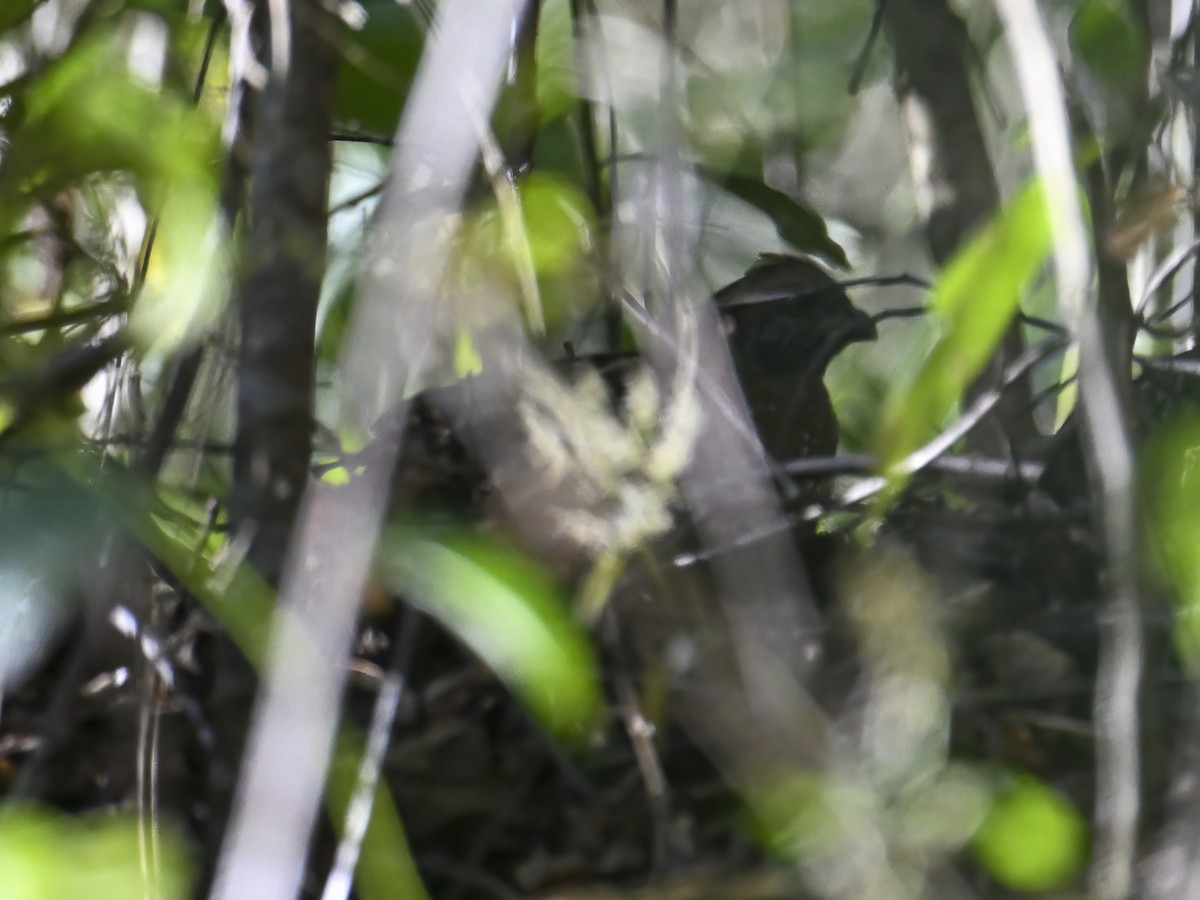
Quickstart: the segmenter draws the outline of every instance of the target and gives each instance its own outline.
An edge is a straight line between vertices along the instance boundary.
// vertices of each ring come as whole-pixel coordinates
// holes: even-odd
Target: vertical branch
[[[272,586],[278,584],[310,465],[315,366],[315,320],[326,249],[326,214],[331,158],[328,136],[333,118],[337,58],[329,39],[335,24],[319,0],[292,0],[287,11],[293,58],[281,80],[278,58],[254,110],[255,140],[250,158],[249,226],[243,256],[246,262],[236,298],[241,334],[236,405],[237,421],[231,513],[239,538],[248,547],[247,560]],[[210,714],[217,744],[209,771],[210,832],[207,862],[209,879],[228,822],[255,682],[250,667],[230,637],[222,635],[217,644]],[[255,12],[260,18],[268,15],[264,3]]]
[[[334,743],[357,612],[389,496],[387,485],[400,448],[400,432],[381,437],[375,462],[341,488],[318,483],[306,494],[295,546],[282,581],[280,607],[273,629],[237,807],[213,896],[282,900],[297,896]],[[342,355],[343,421],[363,431],[384,412],[396,409],[415,374],[427,371],[432,320],[450,246],[444,223],[459,210],[478,156],[478,141],[494,103],[511,51],[523,0],[478,4],[471,0],[450,0],[439,4],[433,30],[441,39],[427,42],[397,136],[392,174],[368,248],[353,322]],[[297,28],[290,82],[311,62],[313,35]],[[279,541],[272,535],[269,543],[251,549],[251,558],[278,564],[268,553]],[[294,324],[268,332],[276,340],[300,334]],[[312,563],[331,539],[338,541],[338,553],[320,555],[320,566]],[[400,890],[405,897],[423,895],[416,883]],[[250,457],[248,475],[257,480],[260,461]],[[280,347],[273,365],[285,366],[290,355]],[[324,143],[325,131],[316,127],[305,137],[317,141]],[[304,0],[303,11],[314,10],[320,0]],[[287,389],[276,380],[268,384],[276,393]],[[271,128],[265,119],[258,124],[262,137]],[[255,412],[258,398],[249,397],[246,406]],[[305,250],[304,244],[284,243],[284,248]],[[324,221],[323,202],[312,211]],[[313,20],[296,16],[298,27]]]
[[[314,347],[315,319],[326,249],[326,213],[331,155],[327,137],[331,128],[337,60],[324,28],[334,28],[319,0],[294,0],[290,11],[294,56],[285,82],[272,78],[261,97],[252,165],[251,217],[246,252],[247,267],[237,296],[241,333],[232,516],[240,532],[250,540],[249,561],[269,583],[277,584],[310,463],[315,362]]]
[[[1129,376],[1113,370],[1100,313],[1086,302],[1090,275],[1087,229],[1077,194],[1065,102],[1053,50],[1033,0],[996,0],[1029,116],[1036,167],[1046,191],[1048,210],[1055,237],[1054,256],[1061,304],[1073,322],[1079,342],[1079,376],[1085,443],[1093,462],[1092,485],[1102,519],[1108,562],[1095,702],[1097,774],[1096,797],[1096,842],[1092,875],[1094,895],[1105,900],[1127,898],[1132,891],[1140,804],[1139,789],[1140,775],[1138,693],[1143,655],[1140,611],[1136,574],[1132,458],[1116,379]]]

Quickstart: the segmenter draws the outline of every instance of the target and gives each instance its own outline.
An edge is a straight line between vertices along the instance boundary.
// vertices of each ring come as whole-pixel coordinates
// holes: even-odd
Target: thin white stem
[[[1093,893],[1102,900],[1121,900],[1132,893],[1139,813],[1139,722],[1137,698],[1142,662],[1142,637],[1136,578],[1132,456],[1123,423],[1114,371],[1105,351],[1098,316],[1087,301],[1091,274],[1087,229],[1080,204],[1072,156],[1066,104],[1055,55],[1034,0],[995,0],[1027,109],[1035,166],[1044,188],[1054,239],[1054,258],[1060,302],[1079,339],[1080,397],[1083,409],[1083,436],[1096,466],[1094,490],[1099,501],[1109,561],[1106,598],[1095,697],[1097,780]]]

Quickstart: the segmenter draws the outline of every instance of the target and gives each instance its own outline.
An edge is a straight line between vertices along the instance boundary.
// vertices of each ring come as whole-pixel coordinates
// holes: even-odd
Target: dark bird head
[[[851,343],[876,339],[877,333],[873,319],[853,305],[842,288],[813,261],[783,254],[764,254],[741,278],[720,290],[715,296],[727,332],[734,361],[740,370],[772,377],[810,372],[818,378],[832,359]]]

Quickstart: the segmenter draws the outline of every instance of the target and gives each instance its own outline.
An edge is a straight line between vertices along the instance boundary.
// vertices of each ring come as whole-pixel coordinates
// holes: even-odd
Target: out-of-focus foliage
[[[217,222],[216,196],[219,173],[218,121],[211,107],[195,106],[173,79],[164,59],[168,48],[193,44],[198,28],[177,16],[162,18],[145,13],[120,14],[119,9],[76,37],[68,51],[47,62],[36,78],[12,83],[9,110],[3,122],[8,143],[0,171],[0,226],[13,231],[31,225],[39,209],[58,209],[57,239],[76,243],[70,251],[79,264],[69,268],[61,297],[38,295],[40,285],[56,282],[37,253],[24,257],[24,265],[42,278],[25,276],[27,288],[19,293],[24,311],[61,309],[65,300],[83,309],[90,302],[141,289],[134,300],[130,332],[141,348],[167,354],[212,321],[225,301],[224,236]],[[158,216],[158,252],[151,257],[144,284],[139,284],[130,244],[140,239],[139,226]],[[22,252],[18,243],[6,277],[19,277]],[[4,291],[6,311],[13,314],[13,293]],[[81,276],[85,265],[92,269],[91,279]]]
[[[949,650],[938,619],[937,587],[900,548],[881,546],[870,557],[846,565],[841,590],[864,659],[855,728],[840,736],[836,763],[820,773],[805,772],[767,778],[750,800],[771,848],[804,866],[811,881],[833,896],[917,896],[923,878],[938,862],[958,852],[972,836],[988,810],[989,792],[981,769],[947,760],[951,711]]]
[[[151,88],[132,72],[125,56],[109,35],[100,34],[81,43],[42,74],[28,95],[18,124],[20,139],[6,158],[1,185],[8,191],[39,192],[58,190],[76,178],[93,173],[124,172],[132,174],[150,203],[161,202],[167,192],[180,182],[215,186],[218,145],[215,123],[193,110],[182,98]]]
[[[363,848],[355,874],[355,892],[364,900],[427,900],[428,896],[409,850],[408,841],[394,801],[389,792],[377,785],[372,802],[371,815],[363,840]],[[348,821],[347,815],[358,784],[359,768],[366,746],[362,736],[349,727],[344,727],[338,739],[328,780],[328,807],[336,828]]]
[[[338,84],[338,117],[344,124],[382,135],[391,135],[395,130],[420,58],[426,27],[416,4],[404,4],[389,0],[367,0],[355,6],[358,14],[339,35],[342,63]]]
[[[595,249],[594,214],[586,197],[572,184],[561,177],[534,173],[521,181],[515,193],[517,216],[509,215],[502,201],[488,203],[466,224],[455,269],[457,276],[475,284],[499,283],[511,285],[512,296],[537,291],[537,297],[523,297],[523,306],[535,303],[548,326],[575,321],[596,301],[597,290],[589,258]],[[502,296],[501,292],[492,292],[491,297]]]
[[[1098,132],[1110,140],[1123,138],[1146,114],[1145,103],[1139,104],[1139,98],[1145,95],[1145,73],[1150,51],[1147,36],[1123,0],[1085,0],[1072,18],[1069,33],[1072,51],[1082,68],[1085,87],[1090,88],[1089,97],[1098,115]]]
[[[538,30],[535,61],[538,112],[543,126],[575,109],[578,103],[578,85],[576,59],[570,0],[546,0],[542,4]]]
[[[167,827],[156,833],[159,856],[150,872],[145,865],[136,822],[130,818],[72,819],[29,810],[11,811],[0,817],[0,880],[6,900],[73,900],[80,897],[114,900],[145,896],[162,900],[189,897],[189,867],[184,852]]]
[[[886,404],[877,440],[880,465],[884,470],[924,444],[944,423],[968,385],[986,363],[1017,310],[1023,291],[1043,267],[1053,244],[1041,185],[1033,183],[956,255],[942,274],[928,302],[940,330],[939,337],[918,373],[909,381],[901,381]]]
[[[1059,794],[1029,777],[1015,777],[996,797],[973,842],[973,852],[997,882],[1011,889],[1028,892],[1045,891],[1064,886],[1080,872],[1087,859],[1089,836],[1087,823],[1075,808]]]
[[[1182,660],[1193,676],[1200,672],[1200,552],[1196,552],[1200,545],[1200,420],[1186,419],[1174,423],[1156,435],[1146,451],[1141,470],[1142,489],[1148,511],[1149,546],[1171,583],[1175,611],[1174,632],[1176,647]]]
[[[443,539],[411,529],[395,529],[384,539],[380,560],[381,578],[390,589],[413,599],[489,664],[513,689],[549,729],[561,735],[583,737],[594,724],[600,705],[599,682],[593,650],[552,581],[542,571],[514,552],[481,537],[458,535]]]

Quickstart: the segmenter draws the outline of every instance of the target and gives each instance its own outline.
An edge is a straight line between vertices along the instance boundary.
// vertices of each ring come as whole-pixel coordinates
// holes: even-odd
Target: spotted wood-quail
[[[766,253],[740,278],[714,295],[724,321],[732,355],[748,405],[768,453],[779,461],[804,457],[832,455],[838,449],[838,423],[824,380],[827,365],[846,347],[856,342],[876,339],[875,321],[852,304],[842,288],[813,261],[794,256]]]

